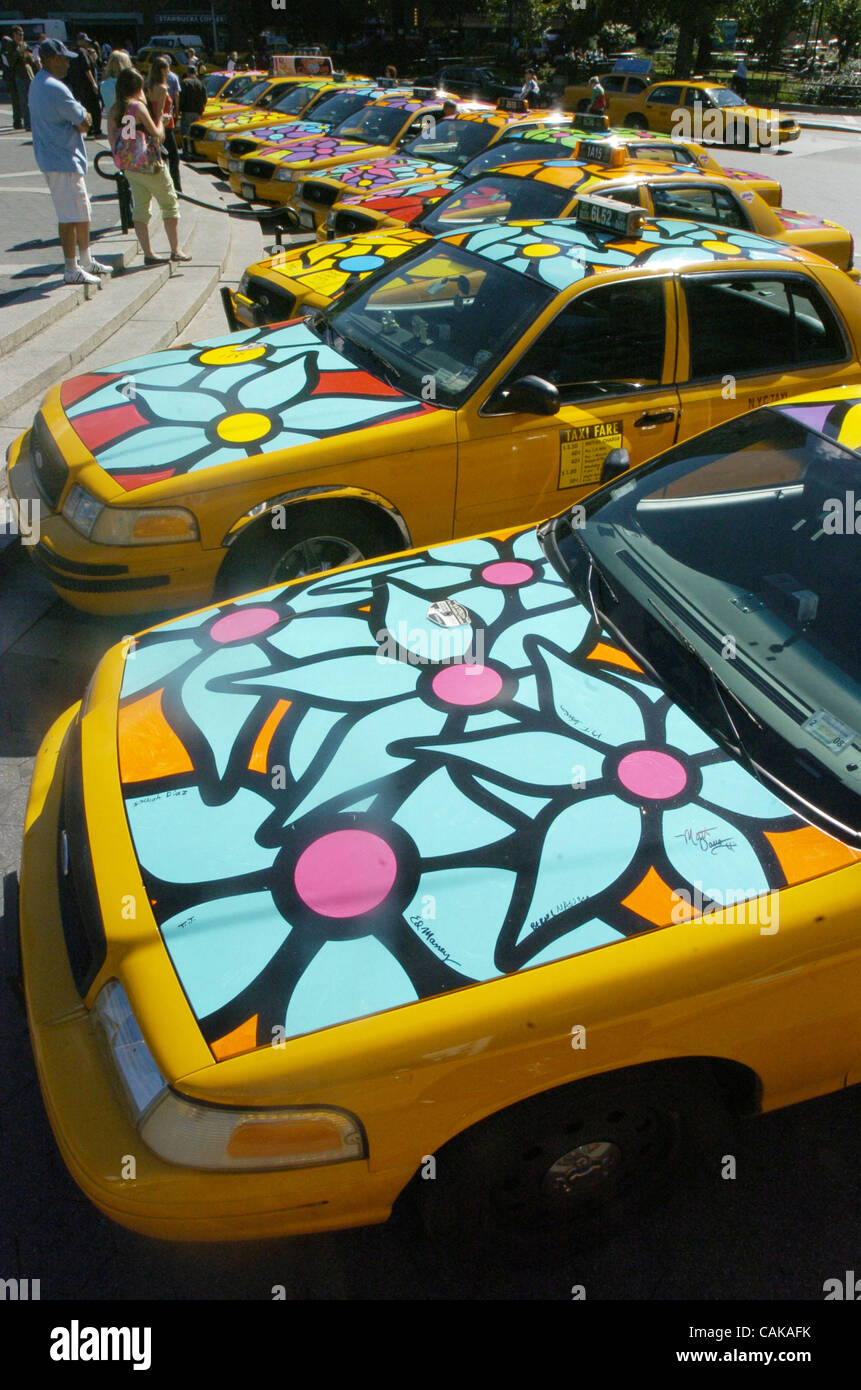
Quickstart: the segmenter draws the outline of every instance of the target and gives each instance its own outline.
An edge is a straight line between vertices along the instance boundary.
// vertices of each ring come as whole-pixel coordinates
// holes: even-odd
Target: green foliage
[[[824,20],[838,40],[840,63],[844,62],[848,57],[853,56],[861,41],[861,0],[827,0],[824,10]]]

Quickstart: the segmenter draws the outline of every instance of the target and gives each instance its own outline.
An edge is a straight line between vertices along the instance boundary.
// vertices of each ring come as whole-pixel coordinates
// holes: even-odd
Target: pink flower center
[[[250,607],[235,610],[218,619],[210,630],[210,635],[215,642],[224,643],[248,639],[258,635],[278,623],[281,617],[275,609],[263,607]]]
[[[498,672],[484,665],[463,663],[449,666],[441,670],[433,677],[432,688],[439,699],[456,706],[474,706],[484,704],[495,698],[502,689],[502,677]]]
[[[499,586],[514,586],[521,585],[529,581],[534,576],[534,570],[529,564],[513,561],[505,561],[488,564],[481,572],[482,578],[488,583]]]
[[[687,773],[681,762],[672,755],[656,750],[639,750],[626,755],[619,763],[618,774],[623,786],[635,796],[655,800],[672,799],[682,792],[687,782]]]
[[[390,892],[397,873],[397,861],[391,847],[378,835],[364,830],[341,830],[324,835],[307,847],[296,864],[294,879],[297,892],[306,905],[323,916],[340,919],[359,916],[378,906]]]

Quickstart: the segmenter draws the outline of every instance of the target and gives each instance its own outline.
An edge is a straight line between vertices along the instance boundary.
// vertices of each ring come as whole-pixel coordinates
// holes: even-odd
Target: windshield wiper
[[[402,374],[379,353],[371,347],[339,334],[345,346],[349,345],[355,352],[371,359],[377,366],[378,372],[388,384],[394,386],[398,384]]]

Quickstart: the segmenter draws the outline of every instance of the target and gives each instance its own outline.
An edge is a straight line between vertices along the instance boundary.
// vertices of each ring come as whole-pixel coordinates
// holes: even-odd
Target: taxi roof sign
[[[645,219],[645,211],[639,206],[633,207],[629,204],[607,197],[583,194],[578,200],[576,207],[576,217],[578,222],[608,230],[626,236],[636,236]]]
[[[604,141],[579,141],[577,145],[577,158],[589,163],[596,163],[611,167],[617,167],[623,165],[626,161],[626,150],[620,146],[616,146]]]
[[[440,93],[438,89],[431,87],[413,86],[411,95],[414,99],[423,100],[432,100],[440,97]]]
[[[292,75],[311,76],[333,76],[333,61],[328,55],[312,54],[273,54],[269,60],[270,76],[288,76]]]
[[[574,114],[572,124],[573,128],[595,132],[610,129],[610,122],[608,114],[583,112]]]
[[[530,109],[527,101],[523,98],[511,97],[500,97],[497,102],[497,109],[502,111],[519,112],[524,112]]]

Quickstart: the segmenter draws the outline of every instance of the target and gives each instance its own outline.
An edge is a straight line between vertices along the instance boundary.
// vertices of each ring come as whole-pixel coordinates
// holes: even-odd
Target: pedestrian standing
[[[734,74],[734,88],[741,97],[746,98],[747,94],[748,78],[747,68],[744,56],[740,56]]]
[[[164,128],[160,120],[155,121],[145,99],[143,77],[134,67],[122,70],[117,78],[115,101],[108,115],[108,134],[118,167],[122,167],[133,194],[133,223],[147,266],[163,264],[163,259],[153,254],[149,233],[151,200],[155,196],[161,211],[173,261],[189,261],[192,257],[179,251],[178,230],[179,208],[175,189],[167,169],[160,157],[159,147],[163,142]],[[122,163],[121,146],[126,143],[134,144],[140,131],[145,136],[153,154],[150,169],[146,172],[135,170]],[[131,117],[132,139],[128,141],[125,133],[129,123],[126,117]]]
[[[189,71],[181,84],[181,108],[180,129],[184,145],[192,122],[200,118],[206,108],[207,96],[205,85],[195,69]]]
[[[537,104],[540,89],[534,69],[527,69],[525,73],[524,82],[520,92],[520,98],[528,102],[530,107]]]
[[[166,83],[172,106],[170,116],[165,122],[165,149],[167,153],[170,172],[177,193],[181,193],[179,150],[176,138],[176,131],[181,119],[181,84],[178,75],[173,71],[170,56],[166,54],[162,56],[167,65]]]
[[[592,90],[591,101],[588,107],[588,113],[606,114],[608,107],[608,98],[598,76],[592,76],[589,80],[589,84]]]
[[[91,118],[90,138],[101,138],[101,103],[90,46],[91,41],[85,33],[79,33],[76,37],[77,50],[69,66],[67,84],[76,100],[88,110]]]
[[[173,126],[173,100],[168,87],[169,64],[165,57],[160,56],[153,59],[150,65],[146,89],[146,101],[154,122],[163,126],[164,132],[162,143],[167,154],[171,180],[176,191],[180,193],[179,178],[179,161]]]
[[[230,53],[226,67],[226,71],[231,74],[236,70],[237,56],[237,52],[234,51]]]
[[[121,70],[132,67],[130,55],[122,50],[114,50],[108,57],[105,67],[105,74],[100,85],[100,94],[105,111],[109,111],[115,100],[116,80]]]
[[[34,76],[34,65],[33,54],[24,41],[23,29],[19,26],[13,26],[9,40],[4,40],[4,47],[7,64],[8,81],[11,92],[13,125],[15,129],[30,130],[30,121],[28,101],[29,88]]]
[[[74,54],[59,40],[47,39],[39,47],[40,68],[29,87],[29,103],[35,160],[46,178],[58,219],[60,240],[65,261],[64,278],[65,283],[98,283],[98,275],[110,274],[110,267],[93,259],[89,249],[91,208],[85,182],[88,164],[83,136],[90,126],[91,118],[85,107],[74,98],[64,81]]]

